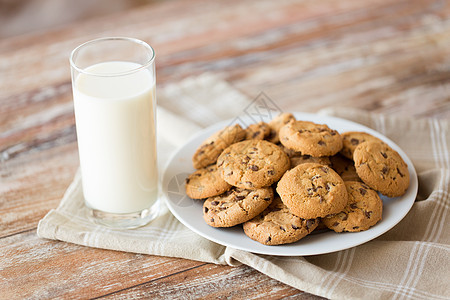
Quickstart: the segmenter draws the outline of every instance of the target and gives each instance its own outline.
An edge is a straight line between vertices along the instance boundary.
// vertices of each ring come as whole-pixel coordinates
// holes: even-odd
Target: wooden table
[[[235,0],[219,1],[194,0],[157,2],[147,7],[70,25],[66,27],[0,41],[0,298],[71,298],[104,297],[124,298],[137,297],[200,297],[277,298],[291,296],[302,298],[314,297],[276,281],[246,266],[234,268],[180,259],[126,253],[89,248],[67,243],[41,239],[36,236],[36,224],[49,210],[56,207],[78,167],[78,158],[68,59],[70,51],[82,42],[101,36],[133,36],[147,41],[156,48],[158,82],[159,88],[189,76],[210,72],[219,76],[250,97],[255,97],[262,90],[283,109],[313,112],[332,105],[354,107],[389,114],[450,119],[450,7],[447,1],[421,0],[405,0],[239,1]]]

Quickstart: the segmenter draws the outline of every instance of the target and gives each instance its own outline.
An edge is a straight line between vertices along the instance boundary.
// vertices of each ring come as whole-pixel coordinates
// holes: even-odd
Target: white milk
[[[74,82],[74,102],[80,162],[83,182],[83,190],[87,206],[91,208],[111,213],[130,213],[140,211],[150,207],[157,200],[157,174],[155,124],[155,81],[149,70],[145,69],[139,72],[128,75],[112,77],[96,77],[83,74],[79,74]],[[105,74],[118,73],[135,69],[141,65],[128,62],[113,61],[94,65],[84,70],[97,74]]]

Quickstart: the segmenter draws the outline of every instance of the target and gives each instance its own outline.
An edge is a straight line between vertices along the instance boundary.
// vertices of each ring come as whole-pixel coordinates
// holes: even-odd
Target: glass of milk
[[[146,42],[131,38],[113,37],[93,40],[85,43],[73,50],[70,58],[74,106],[83,192],[88,214],[96,223],[116,228],[135,228],[146,224],[157,216],[159,209],[155,127],[156,109],[155,84],[155,52]]]

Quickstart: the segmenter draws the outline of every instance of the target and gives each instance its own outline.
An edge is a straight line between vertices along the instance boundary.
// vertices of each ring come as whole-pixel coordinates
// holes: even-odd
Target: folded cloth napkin
[[[114,230],[93,224],[84,216],[82,191],[78,172],[57,209],[52,210],[39,222],[38,233],[40,237],[70,242],[86,246],[140,253],[177,257],[219,264],[239,265],[246,264],[273,278],[304,291],[321,296],[336,299],[361,299],[384,298],[450,299],[448,283],[450,276],[450,234],[447,218],[449,207],[450,167],[448,146],[450,142],[448,121],[432,119],[417,119],[386,116],[349,108],[328,108],[319,113],[348,119],[368,126],[387,136],[401,147],[412,160],[419,176],[419,192],[416,201],[408,215],[391,230],[372,241],[350,249],[328,254],[304,257],[280,257],[255,254],[219,245],[203,238],[186,228],[164,206],[158,218],[146,226],[132,230]],[[251,101],[226,83],[211,75],[201,75],[164,88],[158,91],[158,147],[160,168],[164,165],[171,153],[199,129],[224,119],[234,118],[245,111],[248,116],[250,106],[257,110],[263,104],[267,106],[264,97]],[[274,114],[279,110],[272,101],[270,109]]]

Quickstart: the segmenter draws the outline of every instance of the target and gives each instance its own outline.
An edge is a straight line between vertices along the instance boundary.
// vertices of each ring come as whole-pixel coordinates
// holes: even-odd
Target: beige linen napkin
[[[306,292],[334,299],[408,298],[429,299],[450,299],[448,283],[450,276],[450,248],[449,243],[450,235],[447,219],[449,205],[450,167],[448,145],[450,141],[448,122],[431,119],[427,120],[403,119],[344,108],[322,110],[321,113],[345,118],[368,126],[387,136],[399,145],[412,160],[419,176],[419,195],[409,214],[395,227],[377,239],[354,248],[329,254],[305,257],[282,257],[259,255],[218,245],[199,236],[182,225],[164,208],[159,217],[149,225],[133,230],[114,230],[92,224],[84,217],[80,175],[76,175],[58,207],[47,214],[39,223],[38,235],[45,238],[60,240],[93,247],[141,253],[178,257],[221,264],[238,265],[242,263],[250,266],[269,276]],[[165,164],[170,154],[199,129],[223,119],[234,118],[244,112],[248,115],[255,112],[248,111],[251,103],[256,110],[265,103],[263,94],[252,102],[223,81],[209,75],[187,79],[175,85],[168,86],[158,91],[158,147],[160,168]],[[276,105],[269,108],[276,114],[279,110]]]

